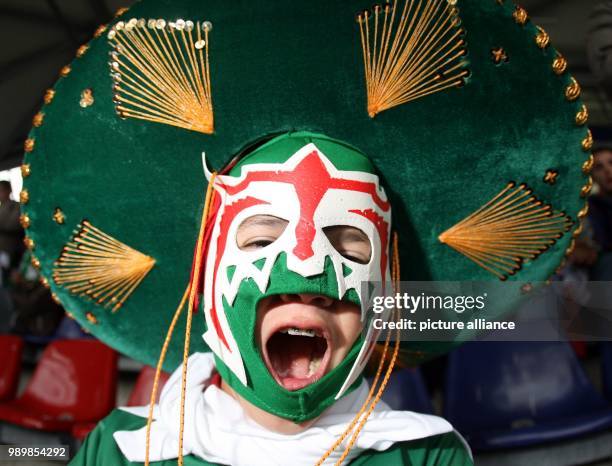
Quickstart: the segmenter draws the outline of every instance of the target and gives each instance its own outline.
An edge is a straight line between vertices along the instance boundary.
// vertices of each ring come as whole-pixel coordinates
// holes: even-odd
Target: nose
[[[322,307],[328,307],[332,305],[333,299],[327,296],[318,294],[302,293],[295,293],[293,294],[281,294],[280,297],[282,301],[286,303],[295,302],[300,302],[306,304]]]

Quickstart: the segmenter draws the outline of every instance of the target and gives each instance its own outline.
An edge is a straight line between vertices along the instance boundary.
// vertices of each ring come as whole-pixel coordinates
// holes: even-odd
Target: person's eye
[[[342,250],[337,251],[344,257],[352,261],[362,264],[367,264],[369,261],[369,257],[362,253],[361,253],[354,251]]]
[[[271,244],[275,241],[275,238],[268,238],[266,239],[253,239],[249,240],[245,243],[238,246],[243,250],[254,250],[263,248]]]
[[[364,232],[357,228],[345,225],[325,227],[323,230],[331,244],[342,256],[351,261],[361,264],[366,264],[370,261],[372,248],[369,237]]]
[[[277,240],[283,233],[288,223],[286,220],[273,216],[267,215],[255,215],[244,220],[238,228],[236,235],[236,243],[240,250],[247,251],[254,251],[268,246]]]

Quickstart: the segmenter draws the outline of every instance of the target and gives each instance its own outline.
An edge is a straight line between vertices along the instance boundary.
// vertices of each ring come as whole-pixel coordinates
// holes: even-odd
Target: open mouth
[[[292,325],[283,325],[274,331],[263,346],[264,359],[268,369],[277,382],[287,390],[295,391],[305,387],[319,380],[326,372],[329,365],[331,350],[329,337],[324,329],[314,326],[302,325],[298,326]]]

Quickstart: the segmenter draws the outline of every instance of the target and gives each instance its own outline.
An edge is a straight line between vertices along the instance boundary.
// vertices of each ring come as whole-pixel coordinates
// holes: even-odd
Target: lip
[[[304,310],[304,304],[299,311],[291,311],[292,304],[284,305],[289,308],[283,311],[286,315],[267,329],[261,340],[261,349],[264,361],[270,373],[278,384],[290,391],[295,391],[304,388],[321,379],[327,372],[330,364],[332,351],[333,351],[332,338],[324,320],[317,313],[316,307],[306,306],[312,308]],[[287,377],[280,377],[272,363],[268,351],[268,345],[270,338],[278,332],[289,329],[293,328],[301,330],[314,330],[317,335],[325,339],[327,346],[325,352],[315,373],[308,377],[303,378]]]

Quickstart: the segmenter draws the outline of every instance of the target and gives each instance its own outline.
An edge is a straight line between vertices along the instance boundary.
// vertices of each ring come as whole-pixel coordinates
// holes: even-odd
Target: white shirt
[[[280,434],[266,429],[249,418],[236,400],[209,382],[215,370],[213,356],[209,353],[196,353],[189,358],[186,391],[183,455],[192,454],[213,463],[229,464],[235,466],[313,466],[344,431],[361,407],[369,392],[368,384],[364,381],[356,390],[340,399],[323,413],[313,426],[300,433],[292,435]],[[346,459],[347,463],[366,449],[384,451],[395,443],[414,440],[451,432],[453,427],[442,418],[405,411],[393,411],[381,400],[370,416]],[[178,444],[181,379],[182,365],[172,375],[162,391],[159,404],[155,406],[152,426],[149,457],[151,461],[157,461],[178,458]],[[144,462],[146,426],[134,431],[118,431],[114,433],[114,438],[121,451],[130,462]],[[325,465],[336,464],[350,436],[326,460]],[[120,409],[145,418],[148,414],[148,406]]]

